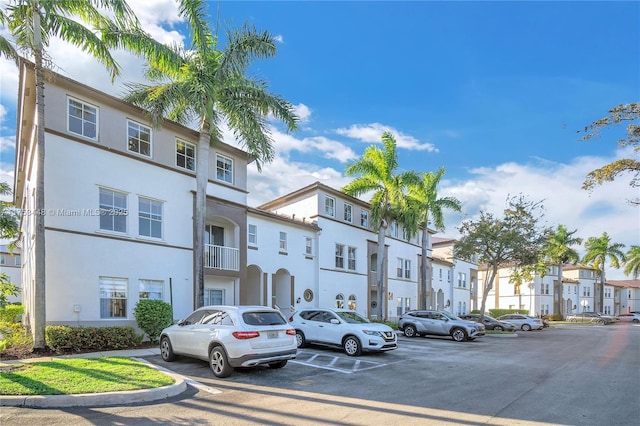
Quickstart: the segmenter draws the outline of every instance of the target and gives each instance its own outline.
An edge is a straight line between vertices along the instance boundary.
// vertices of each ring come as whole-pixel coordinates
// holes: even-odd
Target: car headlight
[[[368,335],[377,336],[381,336],[381,333],[379,331],[367,330],[363,330],[363,333]]]

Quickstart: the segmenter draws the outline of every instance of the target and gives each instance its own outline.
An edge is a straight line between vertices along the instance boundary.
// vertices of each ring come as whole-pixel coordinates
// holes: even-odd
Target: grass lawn
[[[8,366],[0,367],[0,395],[49,395],[95,393],[144,389],[164,386],[174,384],[174,379],[140,362],[125,357],[101,357],[86,359],[69,359],[19,364],[12,364]]]

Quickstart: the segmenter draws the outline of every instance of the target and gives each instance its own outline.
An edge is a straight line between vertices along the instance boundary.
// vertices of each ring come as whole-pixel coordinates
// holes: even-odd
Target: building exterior
[[[21,289],[21,253],[19,248],[11,250],[7,245],[2,244],[0,247],[0,273],[5,274],[11,283]],[[22,295],[20,294],[17,296],[9,296],[7,299],[8,303],[22,302]]]
[[[220,142],[210,149],[206,224],[204,230],[194,230],[196,175],[198,132],[166,120],[160,129],[152,127],[144,111],[121,100],[52,72],[45,72],[45,211],[34,210],[37,166],[35,88],[33,65],[23,60],[20,67],[19,102],[17,122],[14,203],[22,211],[21,232],[23,299],[27,324],[33,312],[35,216],[45,215],[46,267],[46,324],[111,325],[135,325],[134,308],[139,299],[160,299],[172,304],[175,319],[188,315],[195,307],[194,256],[204,256],[205,276],[204,304],[255,304],[279,307],[285,314],[302,306],[345,307],[369,316],[376,297],[377,230],[370,220],[370,205],[318,182],[253,209],[247,205],[247,165],[252,161],[246,152]],[[384,287],[384,311],[389,320],[418,305],[420,234],[410,238],[393,222],[385,238],[386,276]],[[468,312],[472,266],[445,257],[434,260],[440,278],[433,280],[436,306],[454,313]],[[194,235],[198,231],[205,232],[205,253],[194,252]]]

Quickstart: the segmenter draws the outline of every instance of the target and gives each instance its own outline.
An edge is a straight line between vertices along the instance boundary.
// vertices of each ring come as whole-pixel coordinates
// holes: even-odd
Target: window
[[[6,263],[6,259],[5,255],[0,255],[0,265],[5,265]]]
[[[410,274],[411,266],[411,261],[407,259],[397,258],[397,277],[399,278],[403,278],[410,279],[411,277],[411,272]]]
[[[442,269],[439,269],[439,279],[442,280]]]
[[[18,254],[18,256],[15,256],[15,266],[20,266],[21,264],[21,258]]]
[[[229,183],[233,183],[233,160],[224,156],[217,154],[216,159],[216,163],[217,179]]]
[[[458,282],[458,286],[461,287],[466,288],[466,273],[459,273]]]
[[[462,311],[462,303],[460,300],[458,303],[457,315],[461,315],[463,314]]]
[[[204,296],[204,306],[215,305],[220,305],[224,304],[224,290],[216,289],[205,289]]]
[[[180,140],[176,140],[176,164],[177,166],[188,170],[195,171],[195,145]]]
[[[91,139],[97,139],[98,111],[96,107],[90,105],[74,99],[68,98],[68,131]]]
[[[310,256],[313,255],[313,239],[310,237],[305,237],[305,254]]]
[[[335,307],[335,308],[342,309],[344,309],[344,298],[343,294],[338,294],[337,296],[336,294]]]
[[[164,282],[159,280],[150,280],[141,279],[139,282],[139,300],[145,300],[149,299],[152,300],[163,300],[163,292]]]
[[[127,280],[122,278],[100,277],[100,318],[126,318],[127,286]]]
[[[354,247],[348,247],[348,269],[351,270],[356,270],[356,248]]]
[[[335,267],[338,268],[344,268],[344,245],[342,244],[336,244],[335,247]]]
[[[287,250],[287,233],[285,232],[279,232],[279,246],[280,250]]]
[[[127,121],[127,148],[129,151],[150,157],[151,155],[151,129],[143,125],[131,121]]]
[[[155,201],[147,198],[139,197],[139,235],[158,239],[162,238],[162,230],[163,206],[161,202]]]
[[[548,296],[549,292],[549,284],[544,284],[544,290],[543,294],[547,294]]]
[[[344,206],[344,220],[347,222],[352,223],[352,218],[353,206],[350,204],[345,203]]]
[[[398,226],[396,222],[394,221],[392,221],[390,227],[390,235],[394,237],[398,237]]]
[[[100,188],[99,195],[100,221],[100,229],[103,230],[125,233],[127,232],[126,220],[128,212],[127,209],[127,194],[111,190]]]
[[[248,224],[248,243],[252,245],[257,245],[257,226],[252,224]]]
[[[348,299],[348,303],[347,308],[354,311],[356,310],[356,296],[352,294],[353,295],[350,295]]]
[[[411,260],[406,259],[405,262],[405,270],[404,272],[406,280],[411,278]]]
[[[583,296],[590,296],[590,288],[588,287],[583,287]]]
[[[369,212],[365,210],[361,210],[360,220],[362,228],[363,227],[368,228],[369,226]]]
[[[335,199],[331,197],[327,196],[325,198],[325,214],[328,216],[334,217],[335,215]]]
[[[451,282],[451,276],[452,272],[451,270],[447,270],[447,282]]]

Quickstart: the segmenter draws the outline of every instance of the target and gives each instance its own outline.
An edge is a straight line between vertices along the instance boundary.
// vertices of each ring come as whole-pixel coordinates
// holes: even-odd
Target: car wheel
[[[597,323],[597,324],[601,325],[605,325],[605,321],[601,319],[596,321]]]
[[[570,322],[574,323],[577,322],[577,319],[573,318],[569,319],[569,323]]]
[[[281,360],[283,361],[272,362],[268,364],[269,367],[273,369],[278,369],[282,368],[287,364],[287,360]]]
[[[301,348],[305,346],[306,342],[306,340],[303,332],[298,330],[296,330],[296,343],[298,348]]]
[[[417,331],[414,325],[406,325],[404,329],[404,335],[407,337],[414,337],[417,335]]]
[[[504,330],[502,326],[498,325],[497,325],[492,329],[495,331],[502,331]]]
[[[228,360],[226,354],[224,350],[221,346],[216,346],[211,349],[209,356],[209,363],[212,371],[215,376],[219,378],[224,378],[230,376],[233,372],[233,367],[229,365]]]
[[[636,324],[639,323],[640,323],[640,320],[638,319],[633,319],[632,322]]]
[[[529,331],[533,328],[528,324],[523,324],[521,327],[522,330],[525,331]]]
[[[168,337],[164,336],[161,340],[160,345],[160,350],[161,356],[164,361],[169,362],[173,361],[177,358],[176,357],[172,349],[172,346],[170,341]]]
[[[457,342],[461,342],[467,339],[467,335],[465,331],[464,330],[459,328],[456,328],[451,331],[451,336],[453,340]]]
[[[356,337],[352,336],[348,336],[343,343],[343,348],[345,352],[348,356],[359,356],[362,352],[362,348],[360,342]]]

